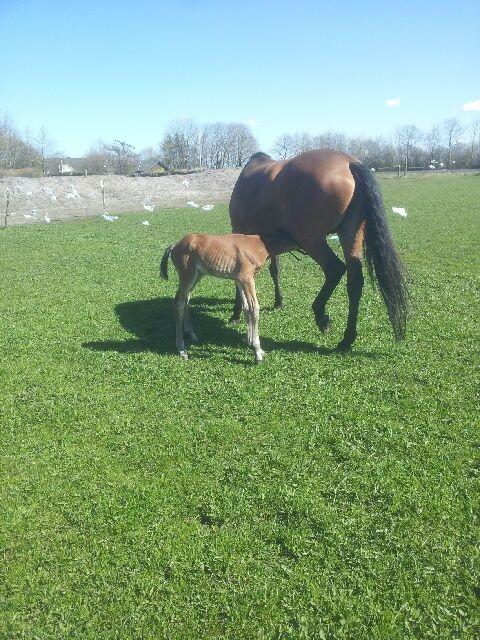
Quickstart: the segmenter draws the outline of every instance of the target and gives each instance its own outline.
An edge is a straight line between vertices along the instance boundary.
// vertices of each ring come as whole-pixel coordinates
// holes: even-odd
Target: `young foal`
[[[260,363],[264,355],[260,345],[258,329],[259,317],[259,308],[256,292],[254,277],[264,264],[269,254],[265,244],[258,235],[231,234],[220,236],[201,234],[189,234],[177,243],[169,246],[164,253],[160,267],[161,278],[168,279],[167,271],[168,259],[170,255],[179,277],[179,283],[174,304],[174,309],[176,324],[176,346],[179,354],[183,359],[188,359],[184,341],[185,332],[194,343],[198,341],[191,323],[188,306],[191,292],[203,275],[207,275],[234,280],[241,297],[243,309],[247,322],[247,343],[254,350],[256,363]]]

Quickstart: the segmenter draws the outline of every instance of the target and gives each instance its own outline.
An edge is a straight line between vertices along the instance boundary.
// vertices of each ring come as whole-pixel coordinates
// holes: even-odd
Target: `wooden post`
[[[10,191],[11,190],[7,190],[5,193],[6,199],[6,204],[4,222],[4,226],[3,228],[7,229],[7,222],[9,205]]]
[[[105,183],[103,179],[102,181],[102,199],[103,209],[105,209]]]
[[[397,167],[397,179],[400,179],[400,164],[398,164]]]
[[[406,176],[408,171],[408,156],[405,156],[404,163],[404,176]]]

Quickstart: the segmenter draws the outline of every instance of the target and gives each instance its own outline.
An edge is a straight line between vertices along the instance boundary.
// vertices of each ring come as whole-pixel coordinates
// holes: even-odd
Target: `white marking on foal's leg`
[[[249,345],[255,350],[255,359],[256,363],[262,362],[264,354],[263,350],[261,348],[258,329],[259,321],[259,306],[256,294],[256,289],[253,277],[246,281],[242,286],[248,307],[249,321]]]
[[[257,364],[263,361],[263,357],[265,353],[261,348],[258,329],[259,321],[259,308],[258,303],[256,299],[253,305],[252,318],[252,326],[253,336],[252,345],[255,351],[255,359]]]

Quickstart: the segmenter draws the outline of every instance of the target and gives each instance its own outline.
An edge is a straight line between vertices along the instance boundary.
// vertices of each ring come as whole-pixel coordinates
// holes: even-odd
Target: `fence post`
[[[397,167],[397,179],[400,179],[400,164],[398,164]]]
[[[10,190],[7,190],[5,194],[6,198],[5,218],[4,219],[4,227],[6,230],[7,226],[8,212],[9,206],[10,194]]]

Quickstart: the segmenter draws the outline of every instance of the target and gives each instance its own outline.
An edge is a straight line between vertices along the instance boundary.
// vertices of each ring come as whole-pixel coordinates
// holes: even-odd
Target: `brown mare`
[[[349,348],[355,340],[358,309],[364,282],[361,258],[364,245],[369,273],[378,283],[396,339],[403,339],[405,335],[408,297],[403,266],[398,256],[387,224],[383,202],[377,183],[371,171],[353,157],[343,153],[325,149],[305,152],[289,160],[276,161],[263,152],[253,155],[240,174],[233,191],[230,204],[230,215],[233,231],[237,233],[259,234],[263,238],[268,238],[272,247],[277,236],[284,244],[289,238],[291,250],[299,246],[319,264],[325,274],[325,281],[312,306],[318,327],[323,333],[329,329],[330,320],[325,311],[327,302],[346,271],[349,308],[346,330],[338,348],[342,350]],[[279,282],[279,259],[272,256],[270,272],[274,280],[276,306],[281,306],[282,300]],[[346,262],[341,261],[327,243],[327,235],[337,232]],[[232,321],[238,320],[241,309],[241,299],[237,293]]]

